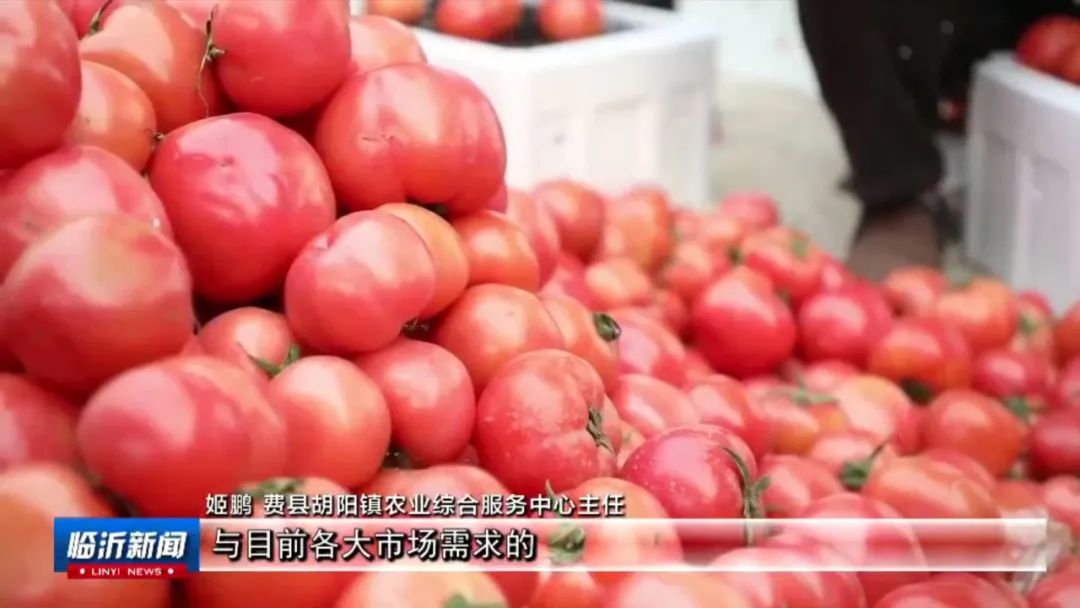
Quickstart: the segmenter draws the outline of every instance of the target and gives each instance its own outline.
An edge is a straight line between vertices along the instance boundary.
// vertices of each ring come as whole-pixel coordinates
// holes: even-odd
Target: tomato
[[[751,601],[751,605],[771,608],[775,607],[796,606],[808,608],[864,608],[866,603],[854,572],[806,572],[799,570],[810,564],[843,562],[842,557],[826,545],[811,543],[803,539],[784,535],[771,538],[762,546],[737,549],[721,556],[712,562],[712,567],[725,569],[717,573],[716,578],[735,588]]]
[[[796,230],[785,227],[773,227],[747,237],[740,246],[742,260],[748,267],[761,273],[771,280],[780,294],[794,305],[798,306],[819,290],[824,256],[823,251],[804,234]]]
[[[1059,73],[1060,77],[1074,84],[1080,84],[1080,44],[1076,44],[1072,48],[1071,52],[1067,55],[1060,67]]]
[[[859,375],[840,383],[832,392],[839,409],[843,412],[850,427],[870,433],[876,442],[890,441],[903,451],[912,451],[919,438],[909,436],[919,430],[912,427],[910,418],[913,410],[913,404],[898,386],[879,377],[868,375]]]
[[[845,381],[860,374],[860,369],[844,361],[830,360],[825,360],[794,368],[792,375],[788,378],[812,393],[829,393],[834,390]]]
[[[0,16],[0,44],[5,50],[5,59],[0,71],[0,80],[8,84],[0,98],[0,169],[14,168],[60,145],[66,130],[75,116],[80,97],[81,80],[78,56],[78,41],[71,23],[56,3],[31,0],[6,1]]]
[[[668,429],[694,424],[701,420],[693,405],[679,389],[661,380],[645,375],[631,373],[620,375],[617,386],[611,395],[612,400],[620,418],[625,420],[648,438]]]
[[[488,283],[498,283],[517,287],[534,292],[540,288],[540,272],[538,258],[525,231],[505,216],[492,211],[480,211],[473,214],[457,218],[452,224],[462,240],[469,264],[469,285]]]
[[[870,285],[853,284],[830,291],[824,291],[810,297],[798,310],[799,344],[801,352],[808,361],[835,360],[844,361],[861,367],[865,365],[869,351],[888,329],[893,320],[891,308],[882,293]]]
[[[314,141],[343,205],[354,210],[370,209],[389,202],[416,202],[442,205],[454,216],[482,209],[503,184],[506,161],[505,143],[497,116],[484,94],[469,79],[425,64],[414,63],[389,66],[370,73],[348,77],[327,104],[317,124]]]
[[[742,220],[732,217],[710,215],[699,218],[699,226],[691,233],[695,239],[704,243],[716,260],[727,260],[732,263],[740,260],[738,245],[751,231],[750,227]]]
[[[86,216],[121,214],[137,219],[169,236],[173,233],[161,201],[142,177],[116,156],[94,146],[68,146],[38,158],[25,165],[0,183],[0,274],[5,274],[29,244],[47,232],[69,221]]]
[[[771,371],[792,355],[796,340],[796,325],[790,310],[772,289],[767,279],[747,269],[742,268],[734,270],[712,282],[696,299],[691,310],[691,330],[697,338],[697,346],[716,371],[739,378],[744,378]]]
[[[704,244],[699,241],[683,240],[675,244],[671,254],[659,271],[659,283],[690,303],[708,284],[712,279],[728,269],[728,263],[726,259],[715,260]]]
[[[823,465],[810,459],[789,455],[768,455],[761,462],[761,475],[771,481],[762,496],[765,513],[770,517],[796,517],[813,502],[824,497],[845,492],[844,488],[833,473]]]
[[[573,256],[562,252],[558,257],[552,275],[539,292],[545,296],[554,296],[571,298],[577,300],[587,307],[595,309],[599,307],[596,296],[592,292],[585,279],[585,266]]]
[[[577,570],[552,572],[542,572],[538,589],[528,604],[529,608],[564,608],[570,606],[577,608],[599,608],[604,597],[604,591],[595,581],[589,572]]]
[[[1008,343],[1015,333],[1017,324],[1017,307],[1011,290],[1004,284],[998,281],[984,278],[976,278],[963,288],[948,291],[939,296],[934,308],[934,314],[950,325],[957,327],[969,342],[973,352],[977,353]]]
[[[626,258],[612,258],[590,264],[584,271],[584,281],[589,292],[593,297],[598,308],[607,310],[632,306],[646,305],[652,303],[654,296],[653,283],[649,276],[631,260]]]
[[[165,2],[171,5],[184,15],[190,22],[199,27],[203,28],[211,16],[211,11],[219,2],[219,0],[165,0]]]
[[[684,360],[684,365],[687,371],[687,381],[692,382],[715,373],[704,357],[697,348],[691,346],[686,348],[686,356]]]
[[[1050,404],[1055,407],[1062,408],[1069,408],[1080,407],[1080,356],[1066,363],[1058,372],[1050,394]]]
[[[999,348],[986,351],[977,357],[974,363],[972,387],[979,391],[1004,401],[1012,408],[1033,409],[1041,410],[1047,406],[1047,399],[1050,389],[1050,380],[1053,370],[1046,361],[1029,352],[1018,351],[1006,348]]]
[[[315,151],[301,136],[266,117],[246,112],[200,120],[173,131],[158,146],[148,176],[169,214],[176,239],[189,261],[196,292],[211,300],[225,302],[247,302],[279,290],[294,258],[308,242],[332,225],[335,218],[335,201],[331,185]],[[213,213],[213,209],[232,209],[232,213]]]
[[[631,310],[617,310],[610,313],[620,328],[618,347],[619,368],[622,373],[636,373],[652,376],[675,386],[680,386],[686,381],[685,358],[685,349],[677,337],[663,325],[638,312]]]
[[[492,577],[482,572],[392,571],[377,571],[360,574],[346,589],[334,604],[335,608],[372,608],[378,606],[401,608],[428,608],[438,606],[505,606],[506,599]]]
[[[409,470],[388,468],[382,470],[366,485],[362,488],[363,493],[385,496],[399,495],[407,498],[410,504],[415,496],[432,497],[442,495],[452,496],[459,499],[467,496],[478,498],[487,495],[508,495],[508,490],[488,472],[476,466],[460,464],[440,464],[422,469]]]
[[[284,316],[279,313],[256,307],[241,307],[226,312],[214,318],[200,328],[192,346],[191,354],[206,354],[228,361],[245,370],[260,383],[268,381],[268,369],[286,365],[296,347],[293,335]]]
[[[868,432],[855,429],[821,432],[805,455],[809,459],[823,465],[838,477],[844,487],[853,490],[858,490],[863,486],[874,467],[885,464],[897,457],[896,449],[888,444],[883,444]]]
[[[1069,474],[1054,477],[1044,482],[1042,490],[1042,500],[1051,519],[1063,523],[1069,528],[1073,538],[1080,534],[1080,479]]]
[[[482,391],[492,376],[505,364],[517,356],[535,350],[565,348],[565,341],[556,323],[539,298],[526,291],[505,285],[488,284],[470,287],[444,314],[435,330],[434,341],[451,352],[465,364],[477,392]]]
[[[771,447],[772,439],[772,430],[767,419],[752,402],[740,383],[732,378],[718,374],[711,374],[697,379],[691,379],[685,390],[702,423],[713,424],[731,431],[745,441],[756,458],[762,458]]]
[[[547,487],[560,492],[588,479],[613,474],[619,438],[619,418],[605,397],[601,379],[587,362],[569,353],[553,350],[540,350],[516,357],[500,369],[486,385],[477,403],[477,417],[474,439],[481,465],[490,471],[512,491],[528,495],[542,494]]]
[[[931,447],[920,452],[920,456],[952,466],[976,483],[992,493],[996,485],[996,480],[993,474],[980,462],[962,451],[948,447]]]
[[[107,13],[100,31],[80,41],[80,55],[85,60],[108,66],[122,73],[142,89],[153,104],[158,130],[165,133],[190,122],[218,113],[223,105],[213,70],[201,69],[205,47],[205,35],[202,27],[195,25],[169,4],[148,0],[126,0]]]
[[[674,226],[670,211],[671,204],[665,192],[661,188],[640,186],[608,201],[605,213],[605,221],[598,254],[602,258],[629,258],[643,269],[650,272],[654,270],[670,256],[674,241]]]
[[[941,393],[929,405],[926,419],[923,424],[923,441],[927,448],[950,448],[969,456],[981,464],[995,477],[1004,476],[1014,465],[1019,457],[1024,441],[1024,428],[1016,416],[995,400],[969,389],[955,389]]]
[[[551,277],[557,265],[561,246],[558,229],[553,216],[530,195],[520,190],[510,190],[507,197],[506,216],[525,232],[534,251],[539,265],[539,278],[541,284],[546,283]]]
[[[868,371],[898,383],[916,402],[926,402],[935,394],[948,389],[967,387],[971,380],[971,352],[962,335],[954,328],[937,319],[925,318],[906,318],[897,320],[871,351],[868,363]]]
[[[561,179],[542,183],[534,188],[532,194],[543,208],[547,209],[555,221],[560,237],[563,250],[587,262],[591,259],[600,242],[605,220],[605,204],[601,196],[583,184],[571,180]]]
[[[431,254],[420,235],[405,221],[389,213],[377,211],[349,213],[305,245],[288,270],[284,289],[285,312],[293,331],[302,342],[319,350],[351,353],[373,351],[388,345],[397,337],[403,324],[416,317],[428,307],[435,293],[435,267]]]
[[[1080,355],[1080,303],[1076,303],[1068,309],[1064,315],[1060,318],[1054,328],[1054,342],[1056,347],[1057,359],[1059,363],[1064,364]]]
[[[523,6],[520,0],[442,0],[435,8],[435,25],[438,31],[465,38],[488,41],[499,39],[510,33],[517,25],[521,18]]]
[[[604,33],[604,23],[603,6],[600,0],[542,0],[538,9],[537,19],[540,30],[546,38],[553,40],[568,40],[592,36]]]
[[[81,64],[81,96],[77,111],[64,136],[65,142],[69,144],[83,144],[102,148],[118,156],[138,171],[142,170],[150,157],[157,126],[153,105],[144,92],[124,74],[106,66],[83,60]]]
[[[74,404],[20,375],[0,372],[0,472],[18,465],[45,462],[73,465],[77,464],[75,437],[75,426],[78,410]]]
[[[118,606],[134,608],[166,608],[169,604],[169,582],[161,580],[133,580],[69,579],[66,573],[53,573],[54,535],[54,518],[59,517],[112,517],[116,515],[76,472],[60,465],[42,463],[17,467],[0,472],[0,534],[11,549],[0,553],[0,604],[14,608],[51,608],[63,606],[74,606],[90,608],[112,608]]]
[[[1042,18],[1029,27],[1017,43],[1016,54],[1020,62],[1034,69],[1053,74],[1059,73],[1069,55],[1077,46],[1080,39],[1080,23],[1073,17],[1062,15],[1055,15]]]
[[[992,490],[992,495],[1002,512],[1002,517],[1018,517],[1022,518],[1034,516],[1038,516],[1043,508],[1041,493],[1041,487],[1035,482],[1028,480],[995,480]]]
[[[988,491],[955,467],[932,459],[918,456],[907,456],[880,463],[875,467],[862,491],[864,495],[886,502],[906,518],[994,518],[999,516],[998,508]]]
[[[754,605],[749,603],[739,591],[714,577],[703,573],[685,572],[640,572],[629,576],[607,594],[599,607],[604,608],[651,608],[662,605],[668,608],[711,608],[719,606],[726,608],[750,608]]]
[[[1031,430],[1028,445],[1029,461],[1034,472],[1043,476],[1058,474],[1075,474],[1080,472],[1080,408],[1073,407],[1048,413],[1039,417]]]
[[[105,0],[61,0],[57,3],[68,16],[76,31],[77,37],[82,38],[88,35],[93,18],[98,11],[103,9],[106,14],[115,9],[115,2],[106,6]]]
[[[437,214],[418,205],[403,203],[390,203],[379,207],[378,210],[391,214],[405,221],[419,234],[430,252],[435,271],[435,292],[427,306],[420,313],[420,318],[430,318],[445,309],[464,291],[469,279],[469,261],[464,243],[459,235],[449,223]]]
[[[886,276],[882,284],[886,296],[898,314],[905,316],[920,316],[931,312],[939,296],[944,293],[948,285],[948,281],[939,269],[921,266],[910,266],[895,270]]]
[[[754,231],[764,230],[775,226],[779,220],[779,212],[777,203],[774,198],[767,194],[759,192],[742,192],[730,194],[721,200],[717,208],[717,213],[722,216],[733,217],[738,219]]]
[[[822,432],[821,421],[814,413],[796,389],[791,390],[779,389],[754,400],[772,431],[772,451],[781,454],[806,454]]]
[[[989,581],[967,573],[950,573],[937,575],[927,581],[907,585],[894,590],[875,604],[875,608],[912,608],[928,606],[939,606],[953,608],[1017,608],[1013,601]]]
[[[366,0],[365,9],[368,15],[375,15],[390,18],[408,24],[416,23],[422,19],[427,10],[427,0]]]
[[[1009,346],[1012,350],[1031,355],[1043,361],[1053,364],[1056,354],[1053,318],[1053,313],[1043,309],[1041,305],[1021,296],[1017,300],[1017,329]]]
[[[31,376],[67,391],[85,392],[128,368],[179,352],[190,337],[195,320],[191,299],[190,277],[182,253],[165,235],[134,219],[118,216],[97,216],[69,222],[33,243],[9,272],[4,283],[0,312],[6,343]]]
[[[855,573],[851,572],[822,572],[810,577],[811,580],[795,584],[785,585],[778,581],[782,594],[791,605],[805,606],[840,607],[860,608],[866,606],[865,594]],[[784,533],[766,538],[761,546],[770,549],[777,549],[807,556],[805,560],[811,563],[834,564],[841,564],[845,561],[844,556],[829,545],[815,542],[798,534]]]
[[[619,378],[619,368],[618,341],[621,335],[621,328],[614,319],[603,313],[592,313],[581,303],[570,298],[545,296],[541,298],[545,308],[558,327],[565,341],[566,349],[590,363],[600,376],[608,392],[613,391]]]
[[[843,263],[832,256],[826,253],[823,257],[821,280],[821,291],[830,291],[840,289],[849,285],[859,283],[862,281],[848,269]]]
[[[1066,608],[1073,606],[1080,605],[1080,572],[1070,572],[1066,571],[1049,575],[1042,579],[1029,593],[1027,598],[1030,608]]]
[[[232,364],[208,357],[188,356],[165,359],[128,371],[100,388],[85,405],[76,430],[78,448],[86,464],[106,485],[133,503],[143,516],[199,516],[205,513],[206,495],[213,493],[232,493],[244,482],[280,475],[285,456],[286,429],[281,419],[266,399],[260,386]],[[156,407],[146,407],[147,395],[154,395]]]
[[[346,76],[373,71],[382,67],[404,63],[426,63],[426,57],[415,35],[411,30],[400,22],[392,18],[369,14],[365,16],[354,16],[349,19],[349,29],[351,44],[351,59]]]
[[[359,368],[374,380],[386,401],[392,421],[391,427],[394,448],[405,454],[408,460],[422,466],[453,461],[468,445],[473,430],[476,408],[474,390],[465,365],[448,351],[434,344],[400,338],[396,342],[378,351],[361,356],[356,361]]]

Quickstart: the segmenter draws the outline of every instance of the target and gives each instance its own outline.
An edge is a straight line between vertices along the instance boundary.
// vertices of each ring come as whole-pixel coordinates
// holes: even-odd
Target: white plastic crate
[[[473,80],[488,96],[500,117],[508,147],[507,181],[511,186],[527,188],[542,180],[566,176],[582,179],[605,191],[616,191],[646,180],[666,187],[675,200],[691,206],[709,202],[709,158],[714,80],[714,36],[710,30],[677,13],[611,1],[605,4],[606,19],[627,29],[586,39],[518,48],[467,40],[417,28],[416,32],[431,64],[459,72]]]
[[[1061,310],[1080,297],[1080,175],[1080,87],[1024,67],[1007,55],[996,56],[978,66],[972,99],[968,142],[969,184],[964,241],[965,255],[1021,289],[1036,289],[1046,293],[1054,307]]]

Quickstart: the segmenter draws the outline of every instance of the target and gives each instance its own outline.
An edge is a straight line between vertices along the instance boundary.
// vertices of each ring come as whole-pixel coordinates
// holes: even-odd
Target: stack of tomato
[[[471,81],[428,65],[407,27],[381,17],[350,18],[344,0],[96,1],[7,0],[0,5],[0,167],[0,360],[0,606],[162,608],[181,595],[186,606],[386,607],[505,606],[540,608],[715,607],[1076,606],[1080,587],[1078,562],[1067,555],[1024,599],[1007,577],[943,574],[457,573],[200,574],[174,589],[160,581],[72,581],[51,572],[53,518],[61,516],[200,516],[208,498],[272,479],[282,491],[311,493],[622,495],[631,518],[817,517],[997,518],[1042,511],[1080,533],[1080,308],[1057,320],[1042,298],[985,278],[954,286],[934,269],[904,268],[879,285],[858,279],[801,233],[779,224],[775,202],[756,193],[729,197],[708,214],[679,210],[659,188],[643,186],[606,197],[575,181],[556,179],[524,192],[504,188],[505,148],[497,116]],[[684,551],[679,534],[662,524],[647,533],[587,537],[580,561],[632,554],[644,564],[677,559]],[[825,537],[787,535],[719,555],[723,563],[786,564],[841,551]],[[868,537],[860,553],[897,539]]]
[[[1016,52],[1018,59],[1024,64],[1032,68],[1080,85],[1080,18],[1064,15],[1058,15],[1040,19],[1026,31],[1017,45]]]

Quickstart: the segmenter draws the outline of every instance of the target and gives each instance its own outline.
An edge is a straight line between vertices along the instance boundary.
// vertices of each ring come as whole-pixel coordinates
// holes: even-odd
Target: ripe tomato
[[[6,273],[30,243],[49,231],[72,220],[86,216],[121,214],[135,218],[171,237],[170,224],[160,200],[144,179],[119,158],[97,147],[81,145],[65,147],[31,161],[0,183],[0,276]]]
[[[1065,364],[1080,355],[1080,301],[1069,308],[1066,312],[1058,321],[1054,328],[1054,342],[1056,347],[1057,361],[1061,364]]]
[[[875,608],[913,608],[923,606],[947,606],[951,608],[1017,608],[1016,604],[990,581],[967,573],[950,573],[937,575],[926,581],[907,585],[894,590],[875,604]]]
[[[464,244],[458,234],[451,225],[437,214],[421,206],[405,203],[390,203],[379,207],[378,210],[396,216],[405,221],[419,234],[430,252],[435,271],[435,292],[429,303],[420,314],[420,318],[430,318],[445,309],[463,292],[469,279],[469,262]]]
[[[506,606],[506,599],[492,577],[482,572],[392,571],[377,571],[361,574],[352,582],[334,604],[335,608],[366,608],[378,606],[401,608],[428,608],[436,606]]]
[[[1019,351],[1008,348],[999,348],[984,351],[974,361],[972,387],[985,394],[1003,401],[1011,408],[1024,411],[1031,410],[1041,410],[1047,407],[1050,388],[1050,380],[1053,370],[1047,361],[1030,352]]]
[[[802,572],[797,570],[810,564],[843,562],[842,556],[826,545],[811,543],[803,539],[785,535],[770,538],[764,546],[737,549],[720,556],[711,563],[713,567],[726,569],[717,573],[715,577],[742,593],[754,607],[774,607],[797,606],[809,608],[864,608],[866,603],[855,574],[847,572]]]
[[[1000,509],[1003,517],[1018,517],[1023,518],[1027,517],[1038,516],[1043,508],[1041,493],[1041,487],[1035,482],[1028,480],[994,480],[992,494]]]
[[[368,15],[375,15],[390,18],[408,24],[416,23],[422,19],[427,10],[427,0],[366,0],[365,9]]]
[[[484,210],[455,219],[451,224],[460,236],[468,259],[469,271],[469,285],[492,283],[509,285],[534,292],[540,288],[540,274],[538,258],[525,231],[504,215],[491,211]]]
[[[744,221],[734,217],[710,215],[699,217],[699,225],[691,233],[695,239],[703,242],[710,251],[715,259],[736,262],[742,258],[737,245],[751,233],[751,229]]]
[[[840,383],[832,392],[839,410],[843,412],[849,427],[869,433],[877,443],[889,441],[905,452],[912,451],[913,446],[918,443],[918,438],[909,436],[917,433],[919,429],[910,424],[913,408],[913,404],[899,387],[892,383],[879,377],[868,375],[859,375]]]
[[[761,462],[761,476],[771,480],[762,497],[765,513],[770,517],[799,517],[801,512],[818,499],[845,491],[834,473],[823,465],[810,459],[791,455],[768,455]]]
[[[63,606],[74,606],[90,608],[109,608],[120,606],[135,608],[166,608],[169,604],[169,582],[161,580],[135,580],[69,579],[66,573],[54,573],[52,568],[54,549],[54,518],[59,517],[112,517],[116,515],[108,506],[76,472],[62,465],[42,463],[17,467],[0,472],[0,533],[10,549],[0,553],[0,604],[14,608],[51,608]]]
[[[376,494],[383,496],[398,495],[403,496],[410,502],[417,496],[425,496],[429,498],[441,495],[447,495],[459,499],[467,496],[478,498],[487,495],[504,495],[510,492],[487,471],[476,466],[460,464],[440,464],[422,469],[402,469],[384,468],[366,485],[362,488],[363,493]]]
[[[538,9],[538,23],[540,30],[546,38],[554,40],[568,40],[603,34],[604,28],[603,6],[601,0],[542,0]]]
[[[687,382],[693,382],[704,377],[714,374],[715,372],[697,348],[691,346],[686,348],[686,356],[684,363],[687,373]]]
[[[351,59],[346,76],[369,72],[382,67],[404,63],[426,63],[426,58],[416,37],[411,30],[400,22],[392,18],[369,14],[368,15],[350,17],[349,28],[351,44]]]
[[[542,207],[548,210],[554,219],[559,232],[561,245],[565,251],[586,262],[592,259],[594,252],[599,245],[605,221],[605,203],[601,196],[583,184],[569,180],[564,179],[545,182],[535,187],[532,194]]]
[[[620,417],[648,438],[668,429],[694,424],[701,420],[692,403],[679,389],[659,379],[645,375],[631,373],[620,375],[616,389],[611,394],[612,401]]]
[[[330,99],[317,124],[314,140],[340,198],[349,209],[370,209],[389,202],[413,201],[443,205],[454,216],[482,209],[503,184],[506,161],[505,145],[499,120],[486,97],[472,82],[456,74],[423,64],[397,64],[367,74],[350,76]]]
[[[184,15],[192,23],[200,28],[204,28],[211,15],[212,9],[218,4],[219,0],[165,0],[165,2],[171,5]]]
[[[601,379],[587,362],[569,353],[555,350],[541,350],[518,356],[502,367],[487,384],[477,403],[477,417],[474,439],[481,465],[490,471],[512,491],[528,495],[541,495],[547,487],[560,492],[594,477],[611,475],[614,471],[619,438],[619,418],[605,396]]]
[[[80,98],[81,82],[78,54],[78,41],[71,23],[56,3],[31,0],[17,0],[4,3],[0,16],[0,43],[4,48],[5,59],[0,71],[0,80],[8,84],[0,98],[0,169],[14,168],[60,145],[64,134],[75,115]]]
[[[822,264],[821,287],[821,291],[830,291],[839,289],[852,284],[856,284],[862,281],[848,269],[843,263],[832,256],[826,253]]]
[[[545,296],[551,296],[566,297],[574,299],[591,309],[599,308],[596,296],[592,292],[585,279],[585,267],[578,259],[568,253],[561,253],[558,258],[552,275],[539,292]]]
[[[874,467],[885,464],[897,457],[896,449],[888,444],[883,444],[868,432],[855,429],[832,431],[820,434],[806,453],[807,458],[824,466],[839,478],[842,485],[852,491],[862,488]]]
[[[78,412],[76,406],[57,394],[37,385],[23,376],[9,373],[0,373],[0,442],[0,472],[18,465],[45,462],[72,465],[77,464],[75,437],[75,425]]]
[[[974,352],[978,353],[1008,343],[1015,333],[1017,324],[1017,309],[1014,296],[1008,286],[998,281],[984,278],[976,278],[963,288],[947,291],[940,296],[934,305],[934,314],[948,324],[958,328],[964,335]]]
[[[157,127],[157,122],[152,103],[145,93],[125,75],[109,67],[84,60],[81,64],[81,96],[75,117],[67,129],[63,139],[69,144],[82,144],[99,147],[111,152],[129,164],[137,171],[141,171],[149,159]]]
[[[779,220],[779,213],[778,206],[774,198],[767,194],[759,192],[741,192],[730,194],[721,200],[717,208],[717,215],[736,218],[754,231],[764,230],[775,226]]]
[[[871,349],[894,321],[891,309],[883,294],[874,287],[866,284],[853,284],[830,291],[823,291],[812,296],[798,309],[799,342],[800,350],[808,361],[839,360],[863,367]]]
[[[69,18],[75,29],[78,38],[82,38],[88,35],[93,18],[98,11],[104,9],[105,14],[115,9],[115,2],[105,6],[105,0],[61,0],[57,3]]]
[[[515,28],[520,19],[523,8],[520,0],[442,0],[435,8],[435,24],[438,31],[468,39],[488,41],[503,37]]]
[[[1080,84],[1080,44],[1076,44],[1072,48],[1071,52],[1066,56],[1059,69],[1059,74],[1061,78],[1074,84]]]
[[[830,393],[845,381],[860,374],[860,369],[846,362],[833,360],[825,360],[806,365],[787,368],[791,371],[788,379],[803,387],[813,393]]]
[[[671,203],[661,188],[640,186],[632,189],[618,197],[609,200],[606,206],[604,227],[597,255],[602,258],[629,258],[647,272],[652,272],[670,256],[674,242],[673,233],[674,227],[670,209]]]
[[[564,608],[570,606],[577,608],[600,608],[604,595],[604,591],[596,582],[589,572],[575,570],[554,572],[541,572],[539,586],[528,604],[529,608]]]
[[[126,0],[111,10],[103,20],[101,30],[80,41],[80,55],[85,60],[105,65],[123,73],[146,93],[154,107],[158,130],[165,133],[190,122],[218,113],[221,109],[222,102],[213,70],[201,69],[205,47],[205,35],[202,27],[195,25],[168,3],[146,0]]]
[[[350,67],[351,53],[348,3],[337,0],[278,0],[270,3],[241,0],[221,0],[212,19],[212,41],[207,53],[214,62],[222,90],[239,109],[275,117],[295,115],[315,106],[331,95],[345,77]]]
[[[565,341],[566,349],[590,363],[600,376],[608,393],[615,389],[619,374],[618,340],[621,334],[621,328],[614,319],[603,313],[592,313],[580,302],[567,297],[545,296],[541,298],[545,308],[555,322]]]
[[[241,307],[226,312],[214,318],[200,328],[189,353],[210,355],[227,361],[245,370],[262,385],[269,379],[268,368],[281,367],[288,363],[296,347],[295,340],[284,316],[279,313],[256,307]]]
[[[937,319],[927,318],[906,318],[897,320],[871,351],[868,363],[868,371],[898,383],[913,400],[922,403],[926,402],[935,394],[948,389],[969,386],[971,378],[971,355],[969,347],[961,334],[954,328]]]
[[[660,323],[635,310],[617,310],[610,313],[620,329],[617,351],[620,373],[634,373],[652,376],[675,386],[681,386],[686,381],[685,358],[685,349],[677,337]]]
[[[880,463],[875,467],[862,491],[864,495],[887,503],[907,518],[996,518],[999,514],[999,509],[988,491],[955,467],[932,459],[918,456],[907,456]]]
[[[726,608],[750,608],[754,606],[735,588],[707,574],[688,572],[639,572],[627,577],[604,597],[601,608],[651,608],[662,605],[668,608],[711,608],[719,606]]]
[[[507,194],[506,216],[521,228],[528,238],[539,264],[540,283],[545,284],[555,271],[558,261],[561,244],[559,240],[558,228],[552,215],[531,196],[523,191],[511,189]]]
[[[1047,413],[1038,419],[1031,430],[1028,442],[1029,461],[1034,473],[1043,476],[1058,474],[1075,474],[1080,472],[1080,409],[1075,407]]]
[[[1059,408],[1071,408],[1080,406],[1080,356],[1064,365],[1058,372],[1050,394],[1050,405]]]
[[[1016,416],[995,400],[972,390],[964,389],[955,389],[941,393],[929,405],[923,427],[923,441],[927,448],[950,448],[969,456],[982,465],[995,477],[1004,476],[1016,463],[1024,443],[1024,428]]]
[[[920,452],[920,456],[952,466],[973,481],[993,494],[996,484],[996,480],[993,474],[980,462],[962,451],[949,447],[931,447]]]
[[[742,260],[748,267],[761,273],[771,280],[779,293],[797,307],[820,289],[821,276],[824,259],[824,252],[804,234],[788,227],[775,227],[749,235],[740,246]]]
[[[920,316],[931,312],[939,296],[944,293],[948,285],[948,281],[939,269],[920,266],[910,266],[898,269],[888,274],[882,284],[886,296],[899,315],[906,316]]]
[[[688,302],[692,301],[708,284],[712,279],[728,269],[727,259],[714,260],[710,252],[702,242],[693,240],[682,240],[675,244],[671,255],[660,269],[658,279],[661,284]]]
[[[284,289],[285,312],[293,331],[302,342],[319,350],[350,353],[374,351],[387,345],[397,337],[403,324],[416,317],[428,307],[435,292],[435,269],[433,259],[424,241],[407,222],[391,214],[378,211],[348,213],[305,246],[289,268]]]
[[[465,364],[477,392],[482,391],[492,376],[509,361],[519,355],[536,350],[565,348],[565,342],[558,326],[539,298],[529,292],[505,285],[489,284],[470,287],[443,315],[434,333],[434,341],[451,352]]]
[[[256,114],[238,113],[196,121],[172,132],[158,145],[148,176],[168,212],[176,239],[189,261],[196,292],[212,301],[245,303],[279,290],[291,263],[306,243],[333,224],[335,217],[335,201],[330,182],[314,150],[301,136],[268,118]],[[232,213],[214,213],[213,209],[232,209]]]
[[[796,327],[791,311],[775,293],[767,279],[749,269],[737,268],[712,282],[696,299],[691,310],[691,330],[697,338],[697,346],[716,371],[739,378],[745,378],[773,370],[790,357],[795,347]]]
[[[777,389],[757,398],[751,398],[763,415],[772,432],[771,448],[775,453],[800,455],[808,452],[822,432],[822,421],[813,411],[797,389]]]
[[[654,288],[651,278],[636,264],[628,258],[612,258],[590,264],[584,271],[584,280],[589,292],[594,298],[597,308],[608,310],[619,308],[652,304],[654,297]]]
[[[1053,314],[1043,309],[1041,305],[1021,296],[1017,300],[1017,330],[1010,344],[1011,349],[1022,353],[1029,354],[1049,363],[1054,363],[1056,354],[1053,318]]]
[[[168,237],[136,220],[117,215],[85,218],[67,223],[34,242],[9,272],[3,286],[1,317],[6,343],[32,377],[71,392],[87,392],[114,375],[132,367],[179,352],[190,338],[194,322],[190,278],[183,255]]]
[[[768,419],[753,404],[740,383],[732,378],[718,374],[711,374],[697,379],[691,379],[685,389],[687,396],[696,410],[701,422],[707,424],[713,424],[731,431],[745,441],[757,460],[762,457],[771,449],[772,437]]]
[[[1042,18],[1027,29],[1017,44],[1016,55],[1020,62],[1034,69],[1052,74],[1058,74],[1069,55],[1077,46],[1080,39],[1080,23],[1073,17],[1062,15],[1057,15]]]
[[[207,494],[234,492],[242,483],[280,475],[285,456],[286,428],[266,398],[261,388],[237,367],[210,357],[189,356],[164,359],[129,371],[117,377],[98,390],[85,405],[76,430],[77,443],[85,463],[109,487],[134,504],[144,516],[201,516],[205,511]],[[147,395],[155,396],[157,407],[146,407]]]
[[[474,425],[476,408],[474,390],[465,366],[448,351],[434,344],[401,338],[378,351],[357,358],[356,363],[378,386],[389,408],[394,449],[402,451],[409,461],[424,466],[453,461],[468,445]]]

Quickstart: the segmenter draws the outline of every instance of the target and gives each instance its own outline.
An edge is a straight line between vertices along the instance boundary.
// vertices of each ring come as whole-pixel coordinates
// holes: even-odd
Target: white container
[[[507,184],[527,189],[539,181],[559,177],[579,178],[604,191],[615,192],[642,181],[662,184],[676,201],[688,205],[706,205],[709,200],[709,160],[714,79],[714,36],[710,29],[669,11],[614,2],[604,4],[606,19],[627,29],[586,39],[518,48],[462,39],[419,28],[415,30],[431,64],[456,71],[470,78],[486,93],[500,117],[508,148]]]
[[[968,150],[970,176],[963,247],[967,256],[1021,289],[1034,289],[1044,292],[1059,312],[1080,297],[1080,175],[1080,87],[1021,66],[1010,56],[1000,54],[978,66],[972,98]]]

